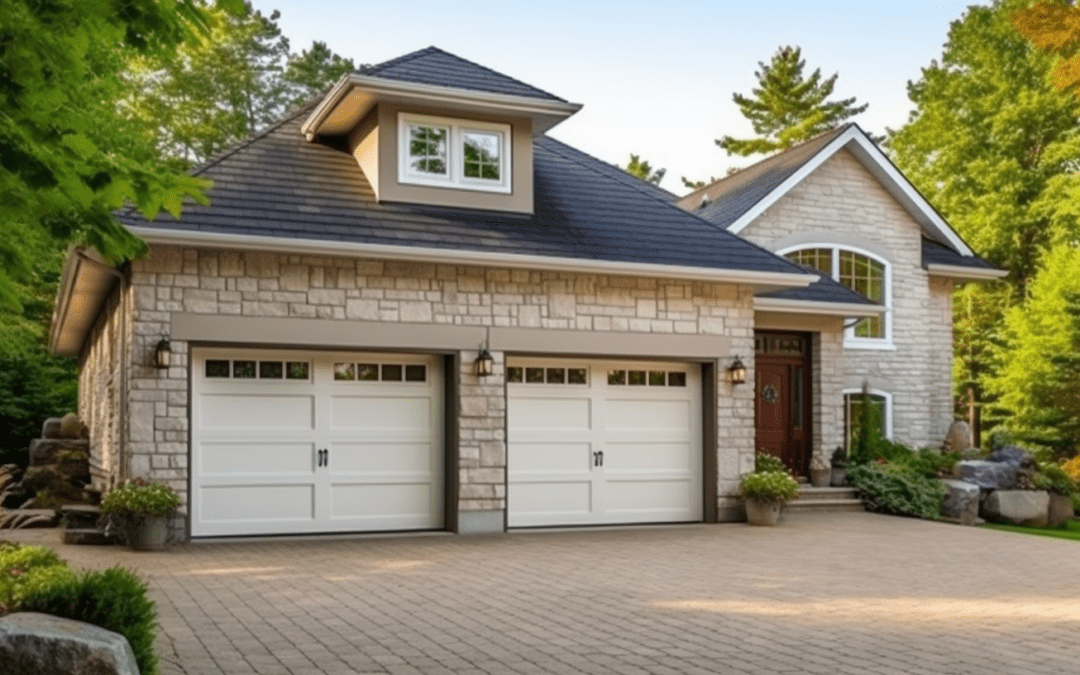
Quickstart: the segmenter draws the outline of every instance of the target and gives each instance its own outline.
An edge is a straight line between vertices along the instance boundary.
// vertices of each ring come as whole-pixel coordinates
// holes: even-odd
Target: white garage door
[[[512,357],[508,362],[508,522],[511,527],[535,526],[698,521],[702,518],[702,431],[700,367],[682,363],[585,361]]]
[[[439,358],[420,355],[343,353],[226,349],[195,349],[192,364],[191,522],[193,536],[430,529],[443,526],[443,437],[442,375]]]

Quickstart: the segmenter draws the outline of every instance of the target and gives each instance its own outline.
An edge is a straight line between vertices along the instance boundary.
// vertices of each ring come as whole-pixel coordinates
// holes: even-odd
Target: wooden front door
[[[785,465],[797,475],[807,475],[810,456],[810,384],[809,335],[800,333],[778,333],[759,331],[755,333],[756,354],[755,409],[757,452],[775,455],[784,461]]]

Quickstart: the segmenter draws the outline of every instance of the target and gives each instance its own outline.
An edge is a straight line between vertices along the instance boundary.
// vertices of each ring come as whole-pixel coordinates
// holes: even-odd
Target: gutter
[[[368,257],[402,261],[525,268],[548,271],[570,272],[624,276],[643,276],[660,278],[746,284],[753,285],[760,291],[805,287],[818,280],[819,276],[814,274],[768,272],[681,266],[651,263],[636,263],[462,250],[303,239],[291,239],[261,235],[240,235],[196,231],[166,230],[130,225],[129,231],[150,244],[182,245],[286,253],[305,253],[314,255]]]
[[[755,297],[754,302],[754,310],[759,311],[781,311],[804,314],[849,317],[859,317],[880,316],[887,310],[884,306],[879,305],[856,303],[823,302],[804,300],[793,300],[781,298],[775,298]]]
[[[1009,272],[1004,270],[962,266],[932,263],[925,266],[929,274],[933,275],[972,280],[990,280],[999,279],[1007,277]]]

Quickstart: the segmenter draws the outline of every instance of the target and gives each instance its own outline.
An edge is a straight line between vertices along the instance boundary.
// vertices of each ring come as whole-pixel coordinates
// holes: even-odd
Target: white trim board
[[[856,124],[851,126],[823,148],[776,188],[757,203],[727,228],[731,233],[738,234],[831,157],[846,147],[924,229],[933,239],[949,245],[965,257],[974,256],[973,252],[939,214],[864,133]]]

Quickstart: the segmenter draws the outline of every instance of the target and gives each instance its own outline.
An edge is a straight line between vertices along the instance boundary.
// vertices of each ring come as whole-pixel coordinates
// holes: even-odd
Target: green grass
[[[998,524],[985,524],[981,526],[990,529],[1057,538],[1080,541],[1080,520],[1074,519],[1067,523],[1065,528],[1032,527]]]

